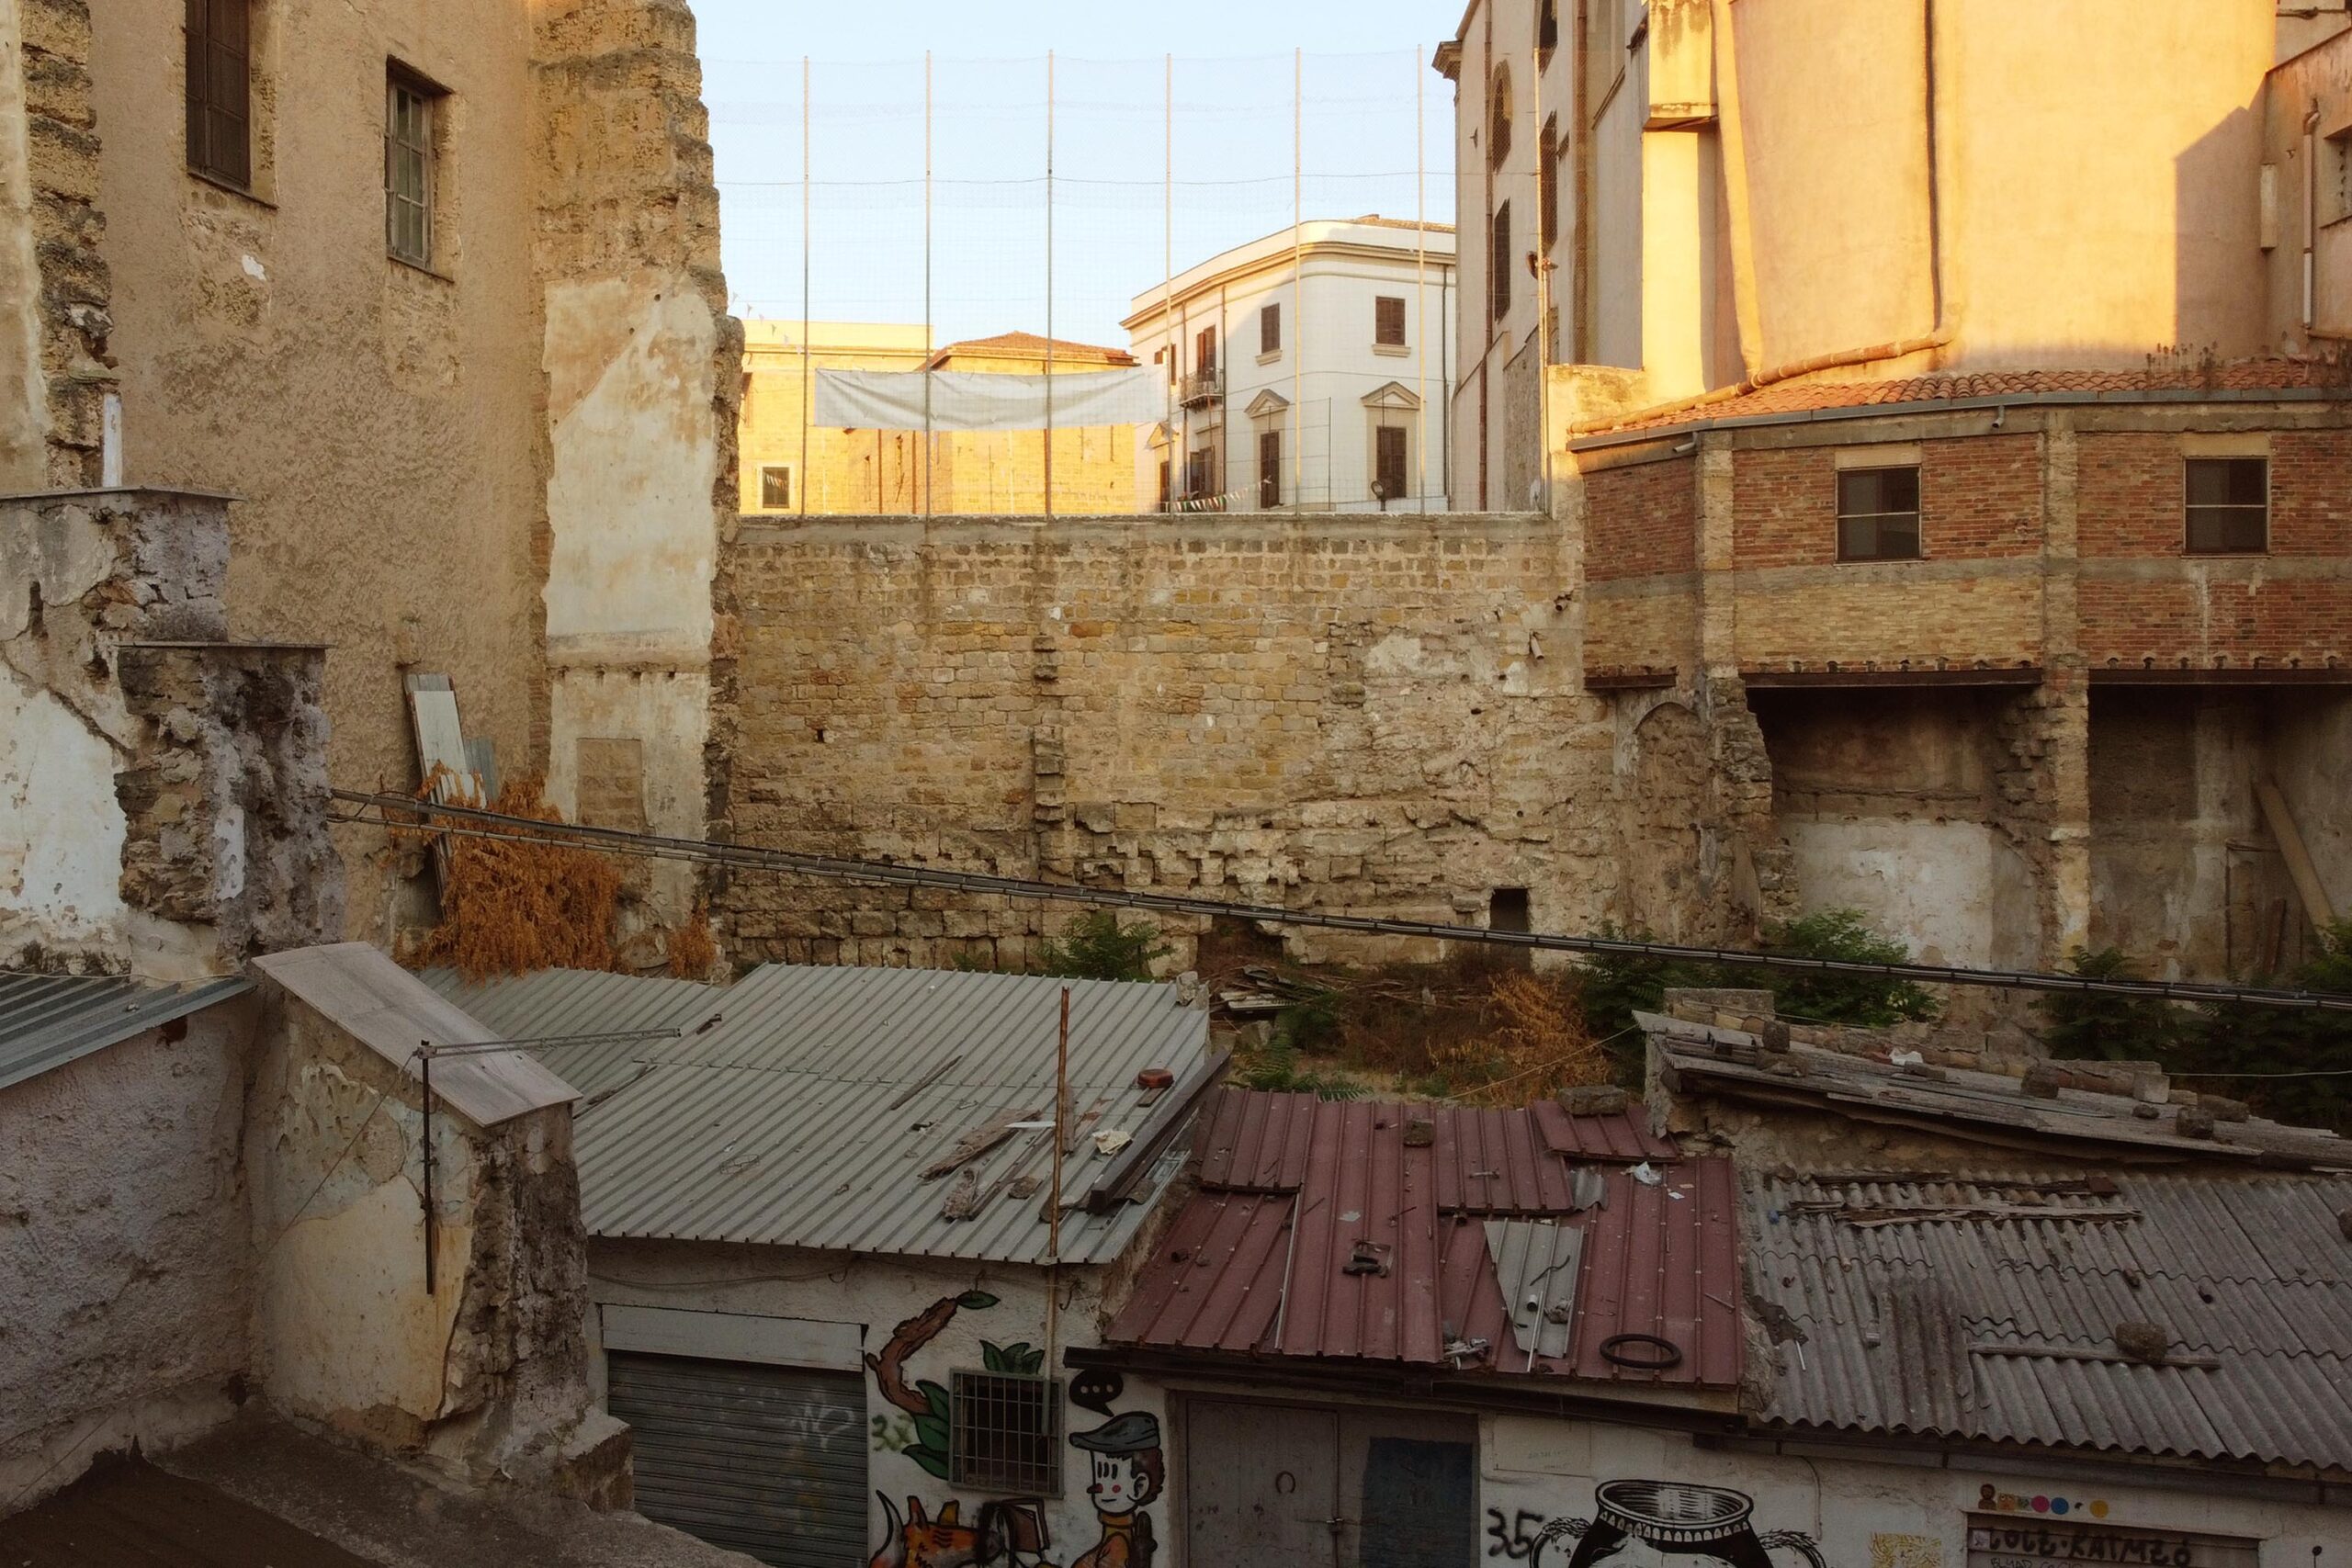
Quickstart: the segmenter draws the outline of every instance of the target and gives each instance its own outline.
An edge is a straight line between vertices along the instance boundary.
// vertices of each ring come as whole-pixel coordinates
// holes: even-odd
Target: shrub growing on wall
[[[1072,919],[1059,939],[1046,938],[1039,947],[1039,971],[1058,977],[1125,981],[1149,981],[1152,964],[1173,950],[1160,940],[1157,929],[1145,921],[1123,926],[1112,911],[1094,911]]]

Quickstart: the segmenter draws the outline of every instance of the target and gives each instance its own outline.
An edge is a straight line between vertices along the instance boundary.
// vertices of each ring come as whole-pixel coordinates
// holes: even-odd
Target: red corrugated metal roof
[[[1199,1187],[1150,1260],[1109,1335],[1110,1341],[1163,1349],[1378,1361],[1725,1389],[1738,1383],[1742,1343],[1738,1251],[1732,1168],[1723,1159],[1679,1160],[1632,1117],[1570,1117],[1555,1107],[1495,1111],[1349,1101],[1222,1089],[1208,1107],[1196,1137]],[[1584,1231],[1568,1356],[1548,1359],[1517,1348],[1487,1235],[1487,1221],[1505,1218],[1554,1223]],[[1603,1357],[1603,1342],[1626,1332],[1657,1336],[1681,1350],[1680,1362],[1661,1371],[1627,1369]],[[1582,1211],[1571,1206],[1572,1171],[1598,1178],[1603,1201]],[[1623,1151],[1653,1148],[1657,1184],[1638,1181]],[[1450,1359],[1449,1343],[1482,1341],[1484,1353]]]

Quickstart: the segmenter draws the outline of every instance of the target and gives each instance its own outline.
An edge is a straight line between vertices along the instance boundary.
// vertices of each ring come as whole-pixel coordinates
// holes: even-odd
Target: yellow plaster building
[[[803,426],[813,370],[955,371],[1015,375],[1046,374],[1046,339],[1020,332],[959,343],[928,353],[926,329],[917,324],[827,322],[797,321],[746,321],[745,388],[739,440],[741,504],[745,513],[891,514],[1031,514],[1046,511],[1046,432],[908,431]],[[1127,513],[1137,510],[1136,425],[1061,428],[1051,433],[1054,510],[1057,514]],[[1055,339],[1051,360],[1055,375],[1131,367],[1137,362],[1125,350]]]

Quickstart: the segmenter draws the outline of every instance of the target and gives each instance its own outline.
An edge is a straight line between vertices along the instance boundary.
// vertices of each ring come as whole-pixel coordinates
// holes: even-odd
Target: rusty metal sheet
[[[1737,1384],[1742,1344],[1735,1192],[1728,1161],[1664,1162],[1649,1186],[1623,1166],[1583,1168],[1604,1190],[1601,1206],[1572,1208],[1570,1168],[1532,1112],[1347,1102],[1225,1089],[1209,1109],[1198,1137],[1201,1186],[1144,1270],[1109,1340],[1159,1348],[1335,1359],[1721,1388]],[[1576,1309],[1571,1325],[1528,1351],[1517,1346],[1484,1221],[1551,1221],[1553,1247],[1577,1255],[1564,1286]],[[1652,1371],[1618,1366],[1600,1352],[1602,1341],[1614,1333],[1651,1334],[1674,1345],[1675,1365]]]
[[[1554,1153],[1586,1161],[1633,1162],[1676,1158],[1679,1150],[1672,1138],[1652,1132],[1645,1107],[1635,1104],[1623,1112],[1610,1115],[1573,1114],[1554,1100],[1533,1105],[1530,1111],[1544,1142]]]

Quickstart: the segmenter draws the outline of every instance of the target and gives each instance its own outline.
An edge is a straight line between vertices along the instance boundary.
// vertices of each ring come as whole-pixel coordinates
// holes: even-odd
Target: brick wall
[[[1686,458],[1601,470],[1587,477],[1586,573],[1588,581],[1598,582],[1653,574],[1692,570],[1697,566],[1694,460]]]
[[[737,660],[729,712],[728,827],[744,842],[1250,900],[1482,922],[1493,887],[1530,888],[1537,925],[1555,928],[1600,919],[1606,896],[1612,743],[1604,704],[1578,692],[1568,537],[1542,519],[1450,516],[1409,519],[1219,518],[953,522],[746,519],[723,565]],[[896,890],[801,886],[741,874],[718,891],[715,912],[738,957],[829,962],[944,962],[963,954],[1014,964],[1069,911]]]
[[[2041,474],[2039,435],[2026,433],[1927,441],[1919,448],[1922,554],[1928,559],[2012,558],[2035,553],[2041,542]],[[1741,450],[1736,457],[1736,565],[1743,570],[1837,563],[1837,466],[1834,447]]]

